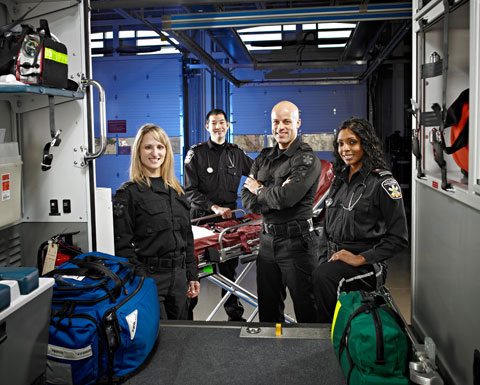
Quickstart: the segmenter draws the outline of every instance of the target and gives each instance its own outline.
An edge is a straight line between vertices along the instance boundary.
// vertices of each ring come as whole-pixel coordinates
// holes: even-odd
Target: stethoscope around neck
[[[343,205],[342,203],[342,208],[347,211],[351,212],[356,205],[362,197],[367,187],[366,183],[365,183],[367,178],[370,173],[370,171],[364,178],[362,182],[362,183],[356,185],[353,191],[349,201],[348,206]],[[326,201],[325,203],[326,207],[330,206],[333,202],[332,198],[336,193],[340,187],[340,183],[337,186]],[[361,190],[361,191],[359,196],[355,199],[354,198],[356,193],[360,186]]]
[[[227,152],[228,161],[227,168],[231,169],[235,168],[235,165],[232,157],[230,151],[227,150],[227,148],[225,148],[225,152],[226,150]],[[208,151],[207,154],[207,161],[208,165],[207,170],[206,170],[208,174],[212,174],[214,171],[214,170],[211,166]]]
[[[356,185],[353,191],[349,201],[348,206],[346,206],[342,204],[342,208],[347,211],[351,212],[356,205],[362,197],[366,190],[367,186],[365,182],[370,173],[369,171],[361,183]],[[361,191],[359,196],[355,199],[354,198],[355,195],[360,186]]]

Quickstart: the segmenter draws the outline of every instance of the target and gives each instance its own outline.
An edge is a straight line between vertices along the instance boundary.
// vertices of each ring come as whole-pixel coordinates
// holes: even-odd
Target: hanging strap
[[[413,154],[416,158],[417,179],[418,178],[420,179],[426,177],[422,170],[422,156],[420,148],[420,138],[419,140],[421,129],[420,131],[419,110],[418,105],[413,98],[410,99],[412,107],[406,111],[411,113],[415,119],[415,128],[412,129],[412,150]]]
[[[41,166],[42,171],[46,171],[50,169],[53,159],[53,154],[50,154],[51,147],[58,147],[61,142],[60,135],[62,131],[58,129],[56,132],[55,123],[55,109],[54,98],[53,94],[48,96],[49,104],[49,113],[50,133],[52,140],[45,145],[44,147],[42,159]]]

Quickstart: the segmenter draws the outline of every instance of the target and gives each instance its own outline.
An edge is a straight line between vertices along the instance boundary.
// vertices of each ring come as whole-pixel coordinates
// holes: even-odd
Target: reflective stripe
[[[331,329],[331,338],[333,342],[333,337],[335,326],[336,320],[340,309],[342,305],[340,301],[337,301],[337,302],[333,318]]]
[[[373,272],[370,272],[349,278],[348,279],[342,278],[339,282],[339,284],[337,288],[337,299],[339,298],[341,290],[341,288],[344,282],[347,283],[369,277],[375,275],[375,274],[374,270]]]
[[[77,349],[71,349],[53,345],[49,344],[48,347],[47,355],[51,357],[61,359],[75,361],[84,359],[93,356],[91,345],[83,348]]]
[[[68,64],[67,58],[67,54],[61,53],[54,50],[50,48],[45,48],[44,54],[44,58],[50,60],[64,64]]]

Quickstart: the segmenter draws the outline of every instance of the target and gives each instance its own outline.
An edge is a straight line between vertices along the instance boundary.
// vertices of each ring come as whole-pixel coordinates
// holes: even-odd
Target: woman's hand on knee
[[[342,261],[352,266],[359,266],[363,265],[367,263],[365,259],[362,255],[356,255],[344,249],[341,250],[337,252],[335,252],[329,260],[328,262],[337,261]]]

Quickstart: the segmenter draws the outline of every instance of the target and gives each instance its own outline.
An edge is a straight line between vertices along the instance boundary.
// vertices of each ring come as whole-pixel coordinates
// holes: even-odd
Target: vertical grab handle
[[[94,86],[98,89],[99,95],[99,107],[100,129],[100,133],[101,143],[100,148],[97,152],[93,153],[86,152],[84,159],[85,164],[89,161],[94,160],[102,156],[105,151],[107,142],[106,131],[106,110],[105,91],[102,85],[98,82],[94,80],[90,79],[81,79],[82,88],[84,89],[89,86]]]

